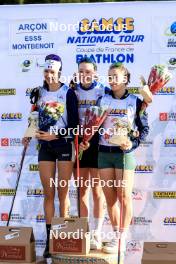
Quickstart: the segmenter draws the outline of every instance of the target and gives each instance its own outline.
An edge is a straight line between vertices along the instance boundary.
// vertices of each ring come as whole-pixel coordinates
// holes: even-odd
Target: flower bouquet
[[[64,105],[58,102],[45,102],[44,104],[43,102],[39,108],[39,129],[43,131],[49,131],[47,130],[51,127],[49,126],[54,126],[58,120],[64,112]]]
[[[83,138],[82,142],[85,143],[85,142],[89,142],[94,135],[102,124],[106,118],[109,112],[108,107],[106,106],[93,106],[89,108],[88,108],[85,113],[85,117],[83,129]],[[81,160],[83,152],[84,151],[80,151],[79,154],[79,159]]]
[[[131,131],[131,126],[129,122],[126,120],[122,118],[115,118],[111,121],[113,122],[114,129],[113,127],[112,135],[109,136],[108,142],[115,145],[120,146],[123,144],[125,144],[129,141],[129,137],[132,130]]]
[[[156,94],[160,89],[164,87],[164,86],[172,77],[171,73],[169,72],[167,67],[163,65],[154,65],[151,69],[149,76],[147,84],[143,76],[141,76],[141,82],[143,86],[139,91],[143,97],[144,98],[144,102],[143,102],[141,111],[143,112],[151,101],[152,101],[152,95]]]

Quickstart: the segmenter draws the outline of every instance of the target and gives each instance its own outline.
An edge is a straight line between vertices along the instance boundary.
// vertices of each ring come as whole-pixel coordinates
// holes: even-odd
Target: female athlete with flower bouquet
[[[39,118],[38,123],[39,129],[35,135],[39,142],[39,152],[38,156],[40,176],[44,191],[44,207],[46,222],[47,239],[44,253],[44,257],[50,257],[49,250],[49,237],[51,225],[51,220],[54,215],[55,207],[54,209],[55,186],[50,186],[50,179],[55,179],[56,167],[57,162],[58,174],[58,181],[65,180],[67,183],[71,177],[75,158],[74,157],[75,154],[73,142],[73,135],[67,132],[72,130],[69,128],[76,128],[78,124],[78,107],[77,98],[74,91],[59,81],[62,68],[62,63],[59,56],[52,54],[45,57],[44,84],[36,91],[34,91],[32,96],[37,107]],[[68,198],[68,183],[65,187],[61,187],[58,183],[58,193],[60,205],[60,216],[64,217],[68,216],[69,203]],[[58,135],[52,134],[50,132],[50,126],[55,126],[58,130]],[[24,138],[23,143],[28,145],[28,139]],[[65,134],[63,136],[63,131],[60,133],[64,128]]]
[[[126,68],[121,64],[117,63],[111,65],[108,72],[111,91],[102,97],[99,103],[100,107],[107,106],[109,107],[109,112],[102,126],[105,132],[102,136],[100,134],[98,160],[98,165],[100,172],[100,178],[106,183],[111,180],[117,184],[110,187],[106,184],[103,188],[106,200],[108,213],[109,215],[114,235],[111,241],[107,243],[103,246],[103,251],[107,253],[117,253],[119,248],[119,241],[121,238],[121,252],[124,252],[125,244],[125,240],[132,217],[132,200],[131,196],[133,185],[135,162],[133,150],[139,146],[140,141],[145,139],[149,131],[147,116],[146,112],[144,110],[142,118],[139,113],[141,108],[142,102],[139,98],[134,95],[128,93],[127,89],[127,85],[130,81],[130,74]],[[80,147],[84,150],[88,147],[88,143],[81,143]],[[138,129],[137,138],[134,133],[132,133]],[[121,212],[118,205],[118,204],[120,203]],[[121,256],[121,262],[122,260],[122,254]]]
[[[99,183],[100,181],[100,176],[98,170],[98,145],[99,137],[97,132],[91,137],[90,144],[90,148],[86,150],[83,154],[79,163],[80,167],[80,178],[83,182],[82,186],[79,187],[80,199],[80,217],[88,217],[89,205],[89,198],[90,188],[84,183],[90,179],[90,186],[92,190],[93,198],[93,219],[91,219],[92,224],[91,227],[91,235],[90,248],[95,250],[96,249],[100,249],[102,245],[101,240],[101,234],[104,217],[104,197],[102,189]],[[91,108],[93,110],[97,103],[99,98],[103,96],[106,92],[105,86],[96,80],[97,71],[97,67],[93,60],[86,57],[78,62],[78,77],[75,83],[72,83],[72,87],[77,95],[78,100],[79,122],[80,126],[84,127],[85,123],[86,115],[91,112]],[[83,140],[80,134],[79,140],[80,142]],[[76,172],[75,177],[76,179]]]

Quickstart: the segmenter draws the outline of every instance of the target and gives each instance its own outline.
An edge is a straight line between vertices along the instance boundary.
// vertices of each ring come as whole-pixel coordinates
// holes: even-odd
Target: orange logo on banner
[[[1,146],[9,146],[9,139],[7,138],[1,138]]]
[[[8,213],[2,213],[1,216],[1,221],[8,221]]]
[[[167,121],[168,117],[168,115],[165,111],[164,113],[160,113],[159,118],[160,121]]]

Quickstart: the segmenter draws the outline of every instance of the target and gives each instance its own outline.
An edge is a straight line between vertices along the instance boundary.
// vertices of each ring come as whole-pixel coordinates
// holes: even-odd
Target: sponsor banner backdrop
[[[140,97],[138,90],[140,85],[139,76],[143,75],[147,79],[152,66],[159,63],[167,65],[174,78],[155,96],[152,104],[148,108],[150,132],[146,142],[142,142],[140,147],[135,151],[136,159],[135,181],[132,195],[134,208],[134,212],[129,231],[127,243],[127,251],[125,264],[140,264],[143,247],[143,241],[173,241],[173,234],[176,224],[176,217],[174,213],[176,194],[176,132],[176,57],[175,53],[176,41],[176,18],[175,13],[176,1],[149,2],[77,4],[65,4],[9,6],[0,6],[0,62],[1,77],[0,90],[0,166],[1,177],[0,186],[0,225],[6,225],[13,196],[15,192],[16,180],[18,175],[23,147],[21,141],[28,123],[28,116],[30,109],[29,97],[31,89],[43,83],[44,57],[52,52],[60,55],[63,61],[62,81],[68,84],[73,75],[77,70],[77,62],[84,56],[90,57],[97,63],[99,79],[107,85],[107,73],[110,63],[121,62],[125,64],[131,73],[131,81],[129,87],[130,92]],[[35,234],[37,255],[42,255],[45,244],[45,221],[43,207],[43,191],[39,176],[37,156],[37,140],[32,140],[26,154],[10,224],[17,225],[32,226]],[[71,203],[70,215],[77,215],[77,194],[72,181],[69,194]],[[109,217],[106,212],[103,229],[107,232],[111,230]],[[55,214],[59,216],[59,203],[56,191]],[[93,208],[91,195],[90,197],[90,208]],[[92,216],[92,209],[89,214]]]

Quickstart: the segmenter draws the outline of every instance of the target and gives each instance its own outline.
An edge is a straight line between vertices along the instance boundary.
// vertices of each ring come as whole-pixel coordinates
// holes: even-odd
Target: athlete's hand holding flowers
[[[82,144],[80,145],[79,158],[81,160],[83,153],[84,150],[88,149],[89,145],[89,143],[88,143],[94,135],[98,130],[106,118],[108,114],[109,111],[108,106],[101,107],[97,106],[92,106],[86,110],[85,115],[84,132]]]
[[[147,83],[142,75],[140,78],[141,82],[143,87],[139,90],[140,94],[143,96],[144,100],[143,105],[142,103],[141,113],[141,115],[148,105],[148,104],[152,102],[152,98],[157,92],[161,90],[172,77],[172,76],[168,69],[165,65],[154,65],[151,69],[148,79]]]
[[[51,134],[48,132],[46,132],[39,130],[36,132],[36,138],[40,140],[49,141],[53,140],[58,139],[58,136],[54,135],[56,134]]]
[[[86,150],[90,147],[90,143],[87,141],[83,142],[82,141],[79,145],[79,152],[81,152]]]
[[[120,149],[125,150],[130,150],[132,147],[132,142],[129,140],[125,141],[127,142],[121,144],[120,147]]]

